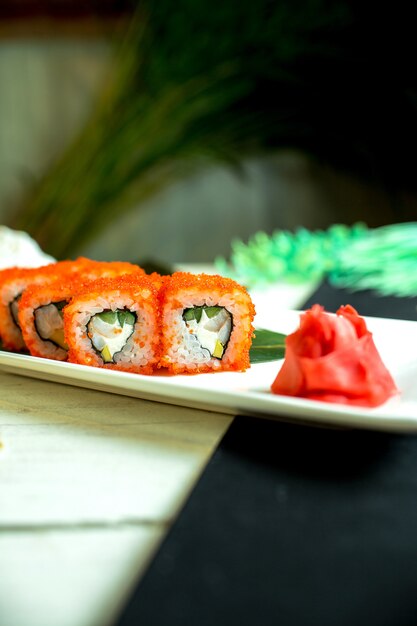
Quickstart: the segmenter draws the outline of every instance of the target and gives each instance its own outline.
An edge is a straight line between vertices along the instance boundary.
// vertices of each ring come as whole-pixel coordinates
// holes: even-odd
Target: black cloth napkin
[[[266,626],[415,626],[417,622],[417,437],[356,430],[315,428],[238,416],[222,440],[191,496],[122,614],[117,626],[149,625],[166,626],[260,625]],[[369,292],[351,293],[323,284],[305,306],[318,302],[333,312],[342,304],[351,303],[361,314],[413,319],[417,319],[417,299],[381,298]]]

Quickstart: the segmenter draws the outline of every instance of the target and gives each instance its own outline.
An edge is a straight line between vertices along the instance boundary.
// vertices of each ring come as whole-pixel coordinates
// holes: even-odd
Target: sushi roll
[[[251,345],[253,331],[254,307],[246,289],[231,279],[205,274],[196,275],[179,272],[164,280],[161,292],[162,326],[162,354],[159,366],[167,368],[170,373],[195,373],[234,370],[243,371],[249,367],[249,349]]]
[[[21,330],[18,316],[19,302],[23,292],[28,285],[39,283],[49,280],[53,280],[56,276],[56,263],[38,268],[12,268],[4,270],[0,272],[0,335],[4,348],[10,350],[19,351],[24,349],[25,345]]]
[[[63,310],[71,298],[88,280],[83,283],[79,276],[75,276],[62,278],[53,282],[40,285],[32,285],[26,288],[20,300],[18,318],[24,342],[31,355],[41,357],[64,361],[68,356],[68,347],[65,341],[64,333]]]
[[[73,261],[62,261],[38,268],[13,268],[0,272],[0,334],[4,347],[10,350],[22,350],[27,347],[24,335],[28,337],[30,322],[34,325],[33,308],[24,314],[25,333],[23,335],[19,313],[21,306],[22,296],[28,288],[39,288],[35,297],[33,293],[30,300],[24,299],[25,305],[31,306],[32,300],[35,304],[37,296],[41,298],[42,302],[39,306],[46,306],[41,291],[48,285],[58,280],[63,284],[67,281],[73,281],[78,280],[81,284],[87,280],[92,280],[102,276],[113,276],[125,273],[145,273],[137,265],[121,262],[98,262],[81,257]],[[60,302],[61,306],[74,292],[75,286],[72,282],[72,293],[66,293],[64,288]],[[34,342],[30,340],[31,347],[35,346]],[[36,356],[43,356],[37,352]],[[36,334],[36,328],[32,331]]]
[[[70,362],[116,370],[147,374],[151,374],[159,360],[160,343],[159,280],[151,276],[133,274],[109,279],[103,279],[92,282],[72,298],[69,305],[64,308],[64,321],[65,341],[69,347],[68,358]]]

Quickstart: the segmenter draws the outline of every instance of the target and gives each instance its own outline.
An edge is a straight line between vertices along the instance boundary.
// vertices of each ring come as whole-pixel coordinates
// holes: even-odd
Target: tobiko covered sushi
[[[138,266],[128,263],[103,263],[81,258],[74,261],[65,261],[34,269],[16,268],[0,272],[0,335],[6,348],[13,350],[28,349],[32,355],[59,360],[67,360],[81,364],[146,374],[162,369],[172,374],[224,371],[243,371],[249,367],[249,353],[253,332],[254,307],[246,289],[234,281],[220,276],[179,272],[171,276],[147,275]]]
[[[161,292],[162,326],[162,352],[161,365],[166,367],[173,373],[192,373],[229,370],[242,371],[249,367],[249,349],[251,344],[253,331],[254,307],[246,289],[231,279],[204,274],[196,275],[179,272],[164,282]]]

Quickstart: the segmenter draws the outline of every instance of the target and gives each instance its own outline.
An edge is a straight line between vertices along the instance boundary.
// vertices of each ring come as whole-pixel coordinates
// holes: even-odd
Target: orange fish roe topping
[[[157,295],[159,291],[159,280],[152,275],[147,275],[141,272],[133,273],[109,277],[98,278],[92,281],[85,282],[76,287],[73,293],[73,297],[79,297],[85,294],[91,297],[98,296],[104,291],[130,290],[134,290],[131,295],[135,296],[134,289],[140,288],[137,295],[147,296],[142,289],[149,289],[149,295]]]
[[[2,286],[9,278],[24,276],[25,274],[28,270],[27,268],[11,267],[12,268],[8,268],[1,270],[0,271],[0,290]]]
[[[115,261],[97,261],[82,257],[80,257],[73,262],[75,271],[86,274],[92,274],[92,278],[97,278],[101,276],[108,277],[133,273],[139,273],[143,275],[145,274],[144,270],[137,265],[129,262]]]
[[[164,277],[164,281],[166,289],[175,290],[182,289],[190,287],[194,288],[205,289],[212,287],[225,292],[237,289],[242,292],[247,293],[247,290],[241,285],[232,279],[218,275],[204,274],[194,274],[186,272],[175,272],[169,277]]]
[[[230,278],[214,275],[203,274],[195,275],[184,272],[177,272],[163,282],[161,293],[162,321],[162,337],[163,355],[159,366],[167,368],[170,373],[196,373],[231,370],[241,372],[250,366],[249,353],[253,332],[254,306],[246,289]],[[203,309],[224,309],[229,320],[220,323],[231,328],[229,337],[224,344],[220,342],[220,352],[207,348],[200,342],[198,322],[186,323],[183,318],[184,312],[198,308]],[[200,336],[212,332],[207,325]]]

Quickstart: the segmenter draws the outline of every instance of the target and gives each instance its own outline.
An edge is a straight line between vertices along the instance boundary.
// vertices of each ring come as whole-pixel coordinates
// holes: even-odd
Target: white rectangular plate
[[[275,395],[270,392],[270,387],[283,361],[254,365],[247,372],[239,373],[232,372],[186,376],[169,376],[163,375],[145,376],[114,371],[10,353],[0,351],[0,369],[10,373],[71,385],[150,400],[230,414],[238,414],[339,427],[351,427],[398,432],[417,432],[417,322],[376,318],[366,318],[368,327],[373,333],[375,342],[383,360],[393,376],[402,393],[378,408],[368,409]],[[299,311],[281,311],[274,314],[274,319],[268,319],[268,314],[257,315],[256,324],[258,328],[266,328],[287,334],[297,328],[299,323]]]

